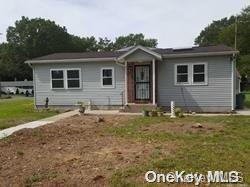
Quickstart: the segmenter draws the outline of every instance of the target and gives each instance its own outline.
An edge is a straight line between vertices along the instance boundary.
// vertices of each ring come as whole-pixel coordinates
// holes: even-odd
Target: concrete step
[[[129,104],[125,106],[124,107],[121,112],[125,112],[136,113],[140,112],[138,113],[142,112],[143,109],[151,110],[156,108],[157,106],[158,105],[148,104]]]

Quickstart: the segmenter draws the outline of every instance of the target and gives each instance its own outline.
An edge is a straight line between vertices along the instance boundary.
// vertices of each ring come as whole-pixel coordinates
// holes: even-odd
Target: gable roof
[[[26,61],[25,63],[49,63],[62,62],[66,62],[73,61],[71,62],[94,61],[108,61],[112,60],[113,61],[124,58],[129,55],[138,50],[142,50],[152,55],[158,59],[160,59],[163,57],[168,58],[196,56],[200,56],[221,55],[231,55],[239,52],[232,48],[224,45],[220,45],[216,46],[196,47],[174,49],[172,48],[151,48],[139,46],[133,47],[129,47],[122,50],[114,51],[91,52],[73,53],[55,53],[31,59]]]
[[[154,50],[150,50],[149,48],[141,46],[137,46],[132,49],[125,52],[125,53],[118,57],[117,61],[118,59],[118,61],[121,60],[125,59],[125,58],[139,50],[144,51],[144,52],[149,54],[156,58],[157,59],[161,60],[162,59],[162,55],[159,53],[158,53]]]

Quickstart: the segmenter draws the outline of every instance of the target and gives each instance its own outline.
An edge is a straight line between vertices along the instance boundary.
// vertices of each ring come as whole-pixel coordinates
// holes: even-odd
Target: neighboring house
[[[31,95],[33,88],[33,81],[29,81],[25,80],[23,81],[8,81],[0,82],[0,91],[1,91],[6,94],[16,94],[16,90],[18,89],[18,92],[21,94],[25,94],[27,90]]]
[[[50,106],[59,107],[74,107],[77,102],[82,101],[94,108],[119,108],[124,106],[126,111],[138,111],[145,107],[153,107],[158,106],[169,109],[171,101],[175,101],[177,106],[189,111],[206,112],[228,112],[235,109],[236,101],[236,64],[233,56],[238,52],[227,46],[220,45],[220,46],[197,47],[178,49],[173,49],[149,48],[140,46],[132,47],[116,51],[104,52],[62,53],[51,54],[26,61],[33,69],[34,78],[35,104],[38,107],[42,107],[45,103],[46,98],[48,97]]]

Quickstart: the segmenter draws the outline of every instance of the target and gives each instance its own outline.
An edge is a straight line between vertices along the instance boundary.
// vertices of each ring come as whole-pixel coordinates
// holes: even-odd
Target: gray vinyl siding
[[[210,111],[215,111],[219,108],[216,107],[221,107],[225,110],[231,110],[231,106],[232,88],[231,90],[232,80],[231,74],[232,69],[232,65],[229,56],[225,56],[223,57],[214,57],[192,58],[185,58],[167,59],[162,62],[158,62],[158,95],[158,104],[161,106],[165,106],[169,107],[171,101],[175,101],[176,106],[185,107],[196,108],[202,111],[208,111],[208,108],[213,109]],[[182,63],[194,63],[197,62],[206,62],[208,70],[208,85],[192,85],[180,86],[175,85],[175,72],[175,64]]]
[[[76,63],[68,62],[70,63],[58,64],[38,64],[34,65],[34,76],[36,88],[35,89],[35,97],[36,105],[44,105],[46,97],[50,98],[49,99],[49,105],[62,106],[70,106],[75,105],[78,101],[82,101],[87,103],[91,101],[91,105],[122,105],[122,96],[121,94],[124,90],[124,67],[119,66],[114,62],[96,62]],[[82,89],[65,89],[55,90],[51,89],[50,74],[50,69],[58,69],[76,68],[80,68],[82,76],[81,75],[82,81],[81,79]],[[115,74],[115,88],[102,88],[101,81],[101,67],[113,67]]]
[[[139,62],[152,61],[153,57],[153,56],[141,50],[140,50],[136,51],[137,52],[131,54],[126,57],[126,61],[133,62]]]

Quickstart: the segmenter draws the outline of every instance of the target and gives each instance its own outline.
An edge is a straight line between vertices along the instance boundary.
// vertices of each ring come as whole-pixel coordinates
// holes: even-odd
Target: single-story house
[[[27,90],[31,95],[33,88],[33,81],[23,80],[25,81],[6,81],[0,82],[0,91],[6,94],[15,94],[17,93],[17,89],[20,94],[25,94]]]
[[[197,47],[171,49],[173,48],[151,48],[140,46],[130,47],[115,51],[101,52],[61,53],[55,53],[25,61],[33,68],[33,74],[35,103],[36,107],[43,107],[45,103],[46,98],[49,98],[49,107],[75,107],[77,102],[83,102],[93,108],[102,109],[106,108],[111,109],[122,107],[125,111],[136,111],[140,110],[144,107],[153,107],[158,106],[169,109],[171,101],[175,101],[176,106],[183,108],[184,110],[202,112],[228,112],[234,110],[236,106],[236,61],[234,57],[237,52],[233,48],[222,45],[217,46]]]

